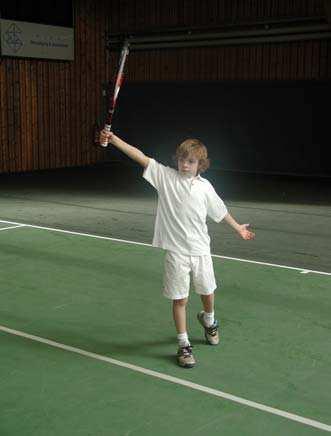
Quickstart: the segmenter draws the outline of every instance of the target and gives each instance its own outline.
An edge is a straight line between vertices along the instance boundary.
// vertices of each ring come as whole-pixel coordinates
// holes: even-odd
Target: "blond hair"
[[[193,156],[199,160],[198,172],[199,174],[205,171],[209,168],[210,164],[210,160],[208,158],[208,154],[206,146],[198,139],[189,138],[185,140],[177,146],[176,150],[176,154],[175,156],[177,161],[181,158],[186,158],[189,156]]]

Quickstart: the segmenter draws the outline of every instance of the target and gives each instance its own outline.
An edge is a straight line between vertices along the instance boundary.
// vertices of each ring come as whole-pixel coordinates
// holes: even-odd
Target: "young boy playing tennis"
[[[187,139],[177,147],[176,156],[178,170],[164,166],[146,155],[139,149],[130,145],[112,133],[103,130],[100,135],[100,143],[109,142],[144,168],[143,177],[158,191],[158,205],[154,231],[153,246],[162,248],[166,250],[163,294],[173,302],[173,316],[177,332],[178,345],[177,358],[178,363],[181,367],[190,368],[196,364],[188,336],[186,322],[186,306],[188,299],[191,273],[195,291],[201,296],[203,310],[196,315],[204,330],[205,338],[208,344],[215,345],[219,344],[218,322],[214,316],[214,292],[216,288],[216,284],[210,250],[210,240],[206,223],[207,215],[217,223],[224,219],[245,240],[253,239],[255,235],[248,228],[248,224],[238,224],[228,211],[225,205],[210,183],[199,175],[209,167],[209,161],[206,148],[198,139]]]

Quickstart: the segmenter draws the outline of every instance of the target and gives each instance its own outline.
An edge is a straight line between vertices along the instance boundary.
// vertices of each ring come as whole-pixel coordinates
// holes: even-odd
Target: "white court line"
[[[249,263],[258,264],[262,265],[267,266],[282,268],[299,271],[304,274],[312,273],[331,276],[331,273],[313,270],[296,267],[292,267],[283,265],[276,264],[257,261],[255,261],[244,259],[225,256],[218,255],[212,254],[213,257],[226,259],[239,261]]]
[[[102,236],[92,234],[66,230],[62,229],[48,227],[29,224],[14,222],[10,221],[0,220],[0,223],[15,224],[22,226],[39,229],[57,232],[100,239],[130,244],[137,245],[152,247],[152,244],[145,243],[133,241]],[[276,264],[239,258],[218,255],[212,254],[212,258],[213,257],[231,260],[261,265],[299,271],[306,274],[309,273],[331,276],[331,273],[327,272],[312,270],[304,268],[287,266],[286,265]]]
[[[21,225],[10,226],[2,228],[0,228],[0,231],[2,231],[16,228],[23,227],[25,226],[21,224]]]
[[[47,339],[16,330],[0,325],[0,330],[6,333],[14,335],[38,342],[57,348],[83,356],[101,361],[147,375],[156,378],[179,385],[208,394],[238,403],[242,405],[256,409],[294,421],[298,422],[302,424],[326,431],[331,432],[331,426],[320,422],[278,409],[252,401],[224,392],[201,385],[166,374],[155,371],[142,367],[101,355],[86,351],[82,349],[70,346]]]

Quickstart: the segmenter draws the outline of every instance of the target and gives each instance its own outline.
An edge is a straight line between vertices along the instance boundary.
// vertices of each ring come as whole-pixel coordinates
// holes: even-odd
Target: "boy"
[[[109,142],[144,168],[143,177],[158,191],[158,205],[154,231],[153,246],[160,247],[166,250],[163,294],[173,302],[173,316],[177,333],[178,344],[177,359],[179,366],[186,368],[191,368],[196,364],[186,329],[186,306],[188,299],[191,273],[195,290],[200,296],[204,310],[198,313],[198,320],[204,329],[205,338],[208,344],[215,345],[219,344],[218,323],[214,316],[214,293],[216,286],[212,260],[210,252],[210,240],[206,223],[207,216],[218,222],[224,220],[237,231],[242,238],[246,240],[253,239],[255,235],[247,229],[248,224],[239,225],[228,212],[226,207],[209,182],[199,175],[209,167],[209,161],[206,148],[198,139],[187,139],[177,147],[176,156],[178,170],[166,167],[147,156],[137,148],[128,144],[111,132],[107,132],[103,130],[100,135],[100,143]]]

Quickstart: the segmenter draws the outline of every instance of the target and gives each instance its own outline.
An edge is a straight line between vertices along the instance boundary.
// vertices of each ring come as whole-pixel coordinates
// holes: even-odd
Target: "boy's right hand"
[[[110,141],[111,143],[111,137],[113,136],[113,132],[109,132],[104,129],[100,132],[99,140],[100,144],[103,144],[107,142],[107,145]]]

